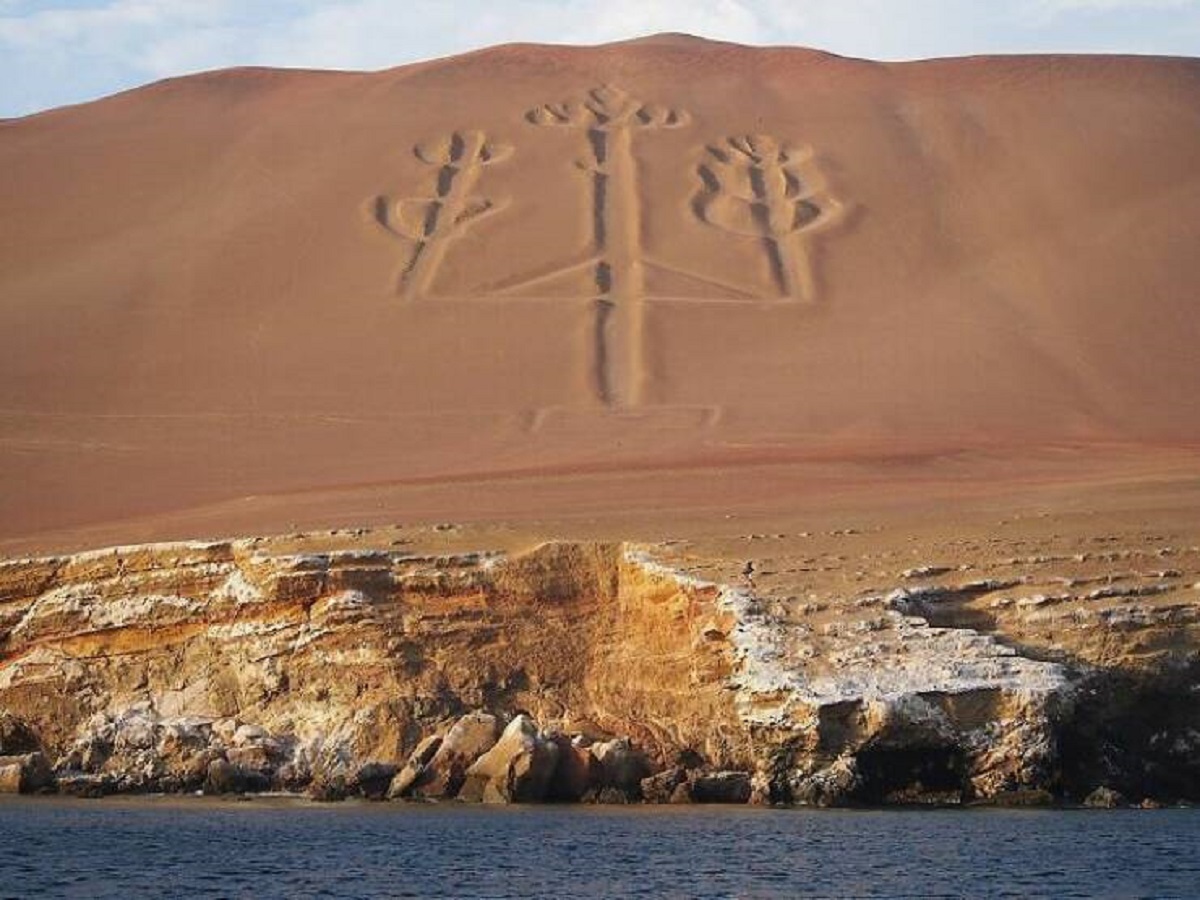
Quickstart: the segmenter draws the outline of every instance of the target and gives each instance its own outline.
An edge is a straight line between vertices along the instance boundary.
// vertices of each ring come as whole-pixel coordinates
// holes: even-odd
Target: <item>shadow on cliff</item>
[[[1064,665],[1072,682],[1071,702],[1064,707],[1056,729],[1060,768],[1056,792],[1070,800],[1082,801],[1097,787],[1107,787],[1131,799],[1200,802],[1200,659],[1194,653],[1182,654],[1175,650],[1187,644],[1172,632],[1155,642],[1166,651],[1137,665],[1100,664],[1064,649],[1050,649],[1017,639],[1004,628],[997,614],[965,605],[975,595],[967,591],[957,598],[920,605],[919,613],[934,627],[975,629],[1027,658]],[[1164,625],[1169,633],[1180,626]]]

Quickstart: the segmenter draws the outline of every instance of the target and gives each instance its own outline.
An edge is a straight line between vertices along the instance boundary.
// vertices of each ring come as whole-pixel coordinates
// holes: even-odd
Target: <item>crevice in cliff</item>
[[[872,805],[926,803],[960,803],[967,789],[967,766],[960,748],[953,746],[923,746],[917,745],[896,747],[866,747],[854,755],[860,782],[851,795],[853,801]]]

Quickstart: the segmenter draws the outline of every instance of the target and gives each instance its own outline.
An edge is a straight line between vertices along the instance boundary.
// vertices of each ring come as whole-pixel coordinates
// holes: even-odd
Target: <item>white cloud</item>
[[[501,4],[465,0],[452,4],[430,0],[412,0],[404,5],[405,15],[396,16],[396,4],[390,0],[351,0],[314,9],[290,22],[287,28],[257,40],[257,55],[276,64],[296,64],[332,67],[379,68],[410,60],[451,53],[507,41],[531,41],[593,44],[661,31],[686,31],[741,41],[763,40],[769,30],[747,0],[694,0],[684,9],[674,0],[513,0]]]
[[[55,45],[81,40],[91,40],[106,36],[125,36],[167,28],[191,27],[218,20],[227,14],[229,3],[219,0],[113,0],[107,3],[86,7],[54,7],[25,14],[13,14],[5,9],[6,15],[0,19],[0,41],[19,48]]]
[[[891,59],[987,52],[1086,51],[1156,52],[1193,55],[1200,53],[1200,0],[907,0],[640,0],[171,0],[0,0],[0,116],[98,95],[159,77],[238,64],[377,69],[511,40],[592,44],[662,31],[680,31],[748,43],[803,44],[849,55]]]
[[[1107,12],[1116,11],[1151,10],[1178,10],[1196,6],[1193,0],[1037,0],[1036,5],[1053,14],[1060,14],[1083,10]]]

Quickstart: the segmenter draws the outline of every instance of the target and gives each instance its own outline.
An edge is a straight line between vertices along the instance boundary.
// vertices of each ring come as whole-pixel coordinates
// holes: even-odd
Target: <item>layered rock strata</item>
[[[488,801],[879,803],[1038,802],[1055,798],[1082,799],[1099,787],[1131,797],[1198,798],[1196,751],[1200,742],[1195,653],[1200,607],[1193,601],[1111,590],[1092,619],[1064,599],[1024,593],[1028,578],[956,581],[952,569],[905,571],[891,587],[816,603],[698,576],[666,547],[554,542],[514,556],[488,552],[429,555],[388,549],[285,553],[270,539],[150,545],[4,562],[0,571],[0,790],[97,794],[146,791],[305,791],[323,800],[351,796]],[[1054,651],[1029,638],[1036,626],[1071,644]],[[1115,660],[1112,647],[1155,646],[1164,652]]]

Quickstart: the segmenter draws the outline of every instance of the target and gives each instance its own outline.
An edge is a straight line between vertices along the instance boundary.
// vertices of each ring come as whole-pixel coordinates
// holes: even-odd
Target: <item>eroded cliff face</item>
[[[702,634],[723,618],[703,595],[642,571],[616,545],[548,545],[513,560],[486,553],[435,557],[396,552],[351,551],[301,555],[273,553],[258,541],[119,548],[74,556],[9,562],[0,569],[0,706],[25,721],[60,768],[120,775],[131,790],[163,781],[191,787],[204,772],[161,772],[159,747],[172,728],[208,724],[228,747],[269,735],[279,784],[294,787],[324,772],[369,761],[401,762],[420,739],[472,708],[528,713],[542,724],[595,735],[625,734],[660,760],[685,745],[714,758],[750,760],[750,743],[724,687],[732,664],[724,645]],[[130,772],[128,748],[144,751]]]
[[[550,543],[513,556],[495,552],[424,554],[393,549],[287,553],[283,540],[248,540],[125,547],[66,556],[7,561],[0,568],[0,769],[15,790],[52,786],[83,793],[148,790],[302,790],[382,796],[407,767],[400,797],[431,783],[453,797],[466,781],[476,798],[597,798],[724,799],[812,803],[1014,800],[1081,795],[1100,785],[1164,799],[1196,797],[1195,751],[1200,740],[1193,657],[1198,628],[1195,602],[1159,603],[1168,591],[1110,594],[1129,610],[1088,619],[1062,600],[1014,593],[1029,577],[955,581],[953,572],[908,573],[890,590],[803,601],[740,578],[704,578],[677,549],[604,543]],[[450,726],[474,711],[494,719],[455,759],[454,791],[434,769],[451,758]],[[1136,741],[1159,749],[1148,772]],[[1160,694],[1174,700],[1160,711],[1144,700]],[[1075,655],[1052,652],[1039,633]]]

